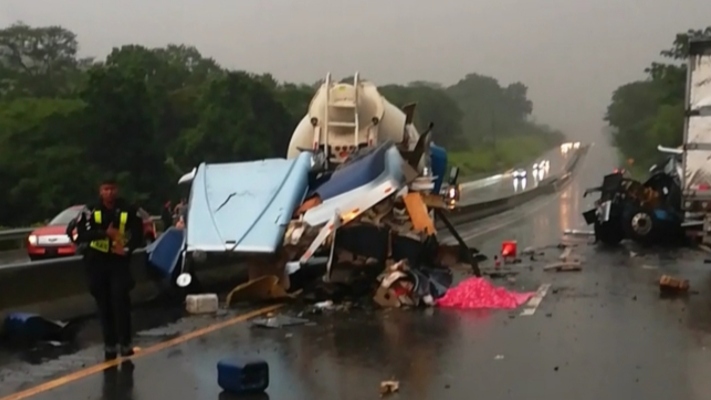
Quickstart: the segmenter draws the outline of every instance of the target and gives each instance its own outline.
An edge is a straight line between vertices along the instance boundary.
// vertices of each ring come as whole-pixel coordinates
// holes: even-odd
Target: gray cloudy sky
[[[173,43],[194,44],[205,55],[213,57],[224,66],[259,72],[269,71],[281,80],[312,82],[323,77],[329,70],[337,76],[351,75],[355,70],[376,83],[403,83],[420,79],[452,84],[470,71],[495,76],[503,85],[519,79],[529,86],[537,119],[559,128],[580,139],[595,137],[603,126],[601,119],[613,89],[622,83],[641,77],[643,68],[670,44],[676,32],[711,25],[711,0],[391,0],[106,0],[0,0],[0,23],[4,25],[19,20],[32,25],[60,24],[78,33],[82,54],[103,57],[115,46],[128,43],[158,46]]]

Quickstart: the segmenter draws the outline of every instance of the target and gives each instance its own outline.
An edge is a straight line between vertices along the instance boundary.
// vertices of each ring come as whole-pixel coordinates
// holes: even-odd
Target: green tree
[[[291,120],[290,114],[278,99],[273,96],[273,89],[254,76],[243,72],[228,72],[225,77],[210,82],[198,102],[200,117],[197,126],[185,132],[181,139],[181,150],[180,161],[187,165],[196,165],[201,162],[223,162],[253,160],[281,154],[285,154],[292,128],[288,126]]]
[[[67,96],[80,85],[80,72],[91,64],[91,59],[77,59],[78,44],[75,33],[58,26],[53,26],[34,28],[19,22],[0,30],[0,94],[7,96],[21,96],[25,95],[43,97]]]
[[[613,94],[604,119],[611,128],[612,140],[625,158],[634,158],[635,164],[645,169],[658,160],[660,155],[656,149],[657,145],[678,146],[682,143],[683,132],[686,67],[682,62],[688,55],[688,42],[690,38],[711,35],[711,26],[704,29],[692,30],[676,35],[671,48],[661,51],[660,55],[668,62],[653,62],[645,70],[646,78],[620,86]]]
[[[87,189],[94,171],[83,164],[86,154],[79,137],[73,134],[80,128],[84,105],[80,100],[65,100],[36,98],[24,98],[0,103],[0,154],[0,184],[5,190],[0,200],[0,220],[3,225],[20,225],[45,219],[60,209],[87,200],[86,196],[96,192]],[[58,206],[58,202],[64,203]]]
[[[75,34],[62,27],[32,27],[19,23],[0,30],[0,185],[6,190],[0,200],[0,226],[20,226],[46,219],[70,205],[93,201],[98,175],[111,172],[120,178],[126,196],[154,212],[164,200],[179,195],[175,182],[179,176],[201,162],[232,162],[284,156],[293,131],[306,113],[317,86],[277,81],[272,75],[226,70],[192,46],[175,44],[155,49],[131,44],[114,48],[106,58],[98,62],[77,57],[78,42]],[[472,159],[470,152],[479,138],[489,135],[524,135],[529,152],[546,145],[555,132],[526,120],[532,109],[525,85],[517,83],[502,88],[494,78],[471,74],[450,89],[429,81],[416,81],[406,85],[381,85],[381,93],[396,106],[417,102],[414,124],[423,131],[431,121],[435,123],[435,142],[460,151],[459,158]],[[677,111],[670,99],[669,108],[654,121],[656,135],[664,138],[676,122],[672,118]],[[519,157],[512,146],[495,162],[484,160],[473,169],[485,171]],[[493,115],[501,122],[495,126],[488,125]],[[485,148],[477,154],[488,154]]]

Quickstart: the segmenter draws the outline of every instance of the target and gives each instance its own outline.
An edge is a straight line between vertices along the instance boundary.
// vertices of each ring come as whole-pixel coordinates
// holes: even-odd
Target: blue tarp
[[[361,158],[351,162],[333,173],[330,179],[315,189],[313,193],[319,196],[322,202],[367,184],[373,181],[383,173],[385,169],[385,159],[387,151],[392,145],[387,143],[380,146]]]

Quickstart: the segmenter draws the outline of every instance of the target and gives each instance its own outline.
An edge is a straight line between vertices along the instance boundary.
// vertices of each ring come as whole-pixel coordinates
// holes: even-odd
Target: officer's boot
[[[121,357],[129,357],[133,355],[134,355],[133,345],[121,345],[120,348],[120,353]]]
[[[107,361],[116,359],[118,351],[117,346],[105,346],[104,351],[105,360]]]

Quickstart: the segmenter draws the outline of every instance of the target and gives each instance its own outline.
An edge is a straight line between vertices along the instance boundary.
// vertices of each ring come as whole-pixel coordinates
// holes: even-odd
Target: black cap
[[[100,180],[99,184],[102,185],[116,185],[119,183],[118,182],[115,176],[111,174],[107,174]]]

